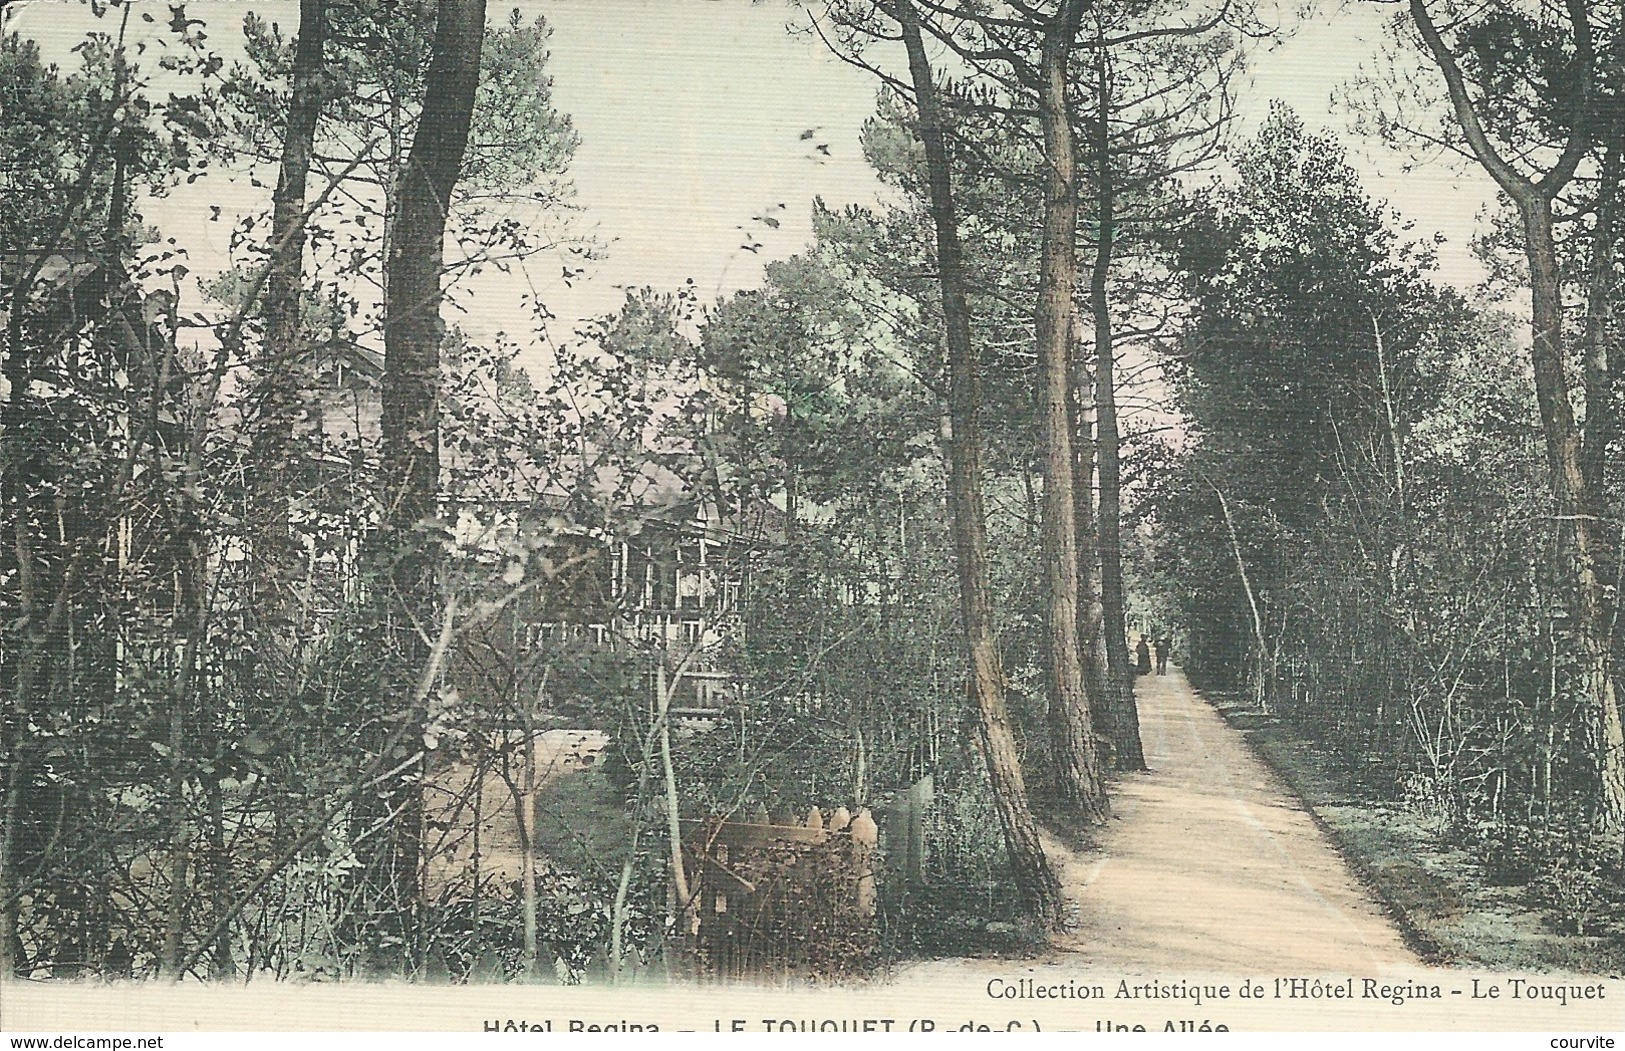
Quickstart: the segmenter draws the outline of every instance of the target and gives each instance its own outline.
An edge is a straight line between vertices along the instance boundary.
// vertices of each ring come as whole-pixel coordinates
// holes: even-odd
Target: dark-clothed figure
[[[1141,634],[1136,645],[1135,650],[1138,674],[1143,675],[1149,674],[1151,670],[1151,658],[1149,645],[1145,636]]]
[[[1171,652],[1171,640],[1166,636],[1160,636],[1153,643],[1156,665],[1156,675],[1166,675],[1168,663]]]

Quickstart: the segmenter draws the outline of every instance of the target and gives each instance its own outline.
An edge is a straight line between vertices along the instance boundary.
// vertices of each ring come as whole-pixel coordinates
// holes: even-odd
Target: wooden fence
[[[827,812],[814,807],[800,823],[771,823],[763,817],[745,822],[715,818],[685,823],[685,861],[691,883],[690,932],[692,955],[702,973],[726,977],[796,976],[818,978],[846,977],[864,973],[873,967],[878,951],[876,867],[877,826],[867,810],[860,809],[855,816],[843,807]]]

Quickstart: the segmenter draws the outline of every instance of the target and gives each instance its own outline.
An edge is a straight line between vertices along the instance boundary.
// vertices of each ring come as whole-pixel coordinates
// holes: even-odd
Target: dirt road
[[[1050,845],[1079,925],[1058,940],[1053,962],[1134,972],[1179,972],[1303,974],[1380,973],[1421,967],[1381,908],[1358,883],[1309,814],[1216,712],[1192,692],[1182,674],[1140,678],[1137,693],[1149,773],[1124,776],[1113,795],[1114,814],[1097,850],[1078,854]]]

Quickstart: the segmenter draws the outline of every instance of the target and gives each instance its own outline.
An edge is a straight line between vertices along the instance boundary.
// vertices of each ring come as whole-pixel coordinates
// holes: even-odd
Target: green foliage
[[[618,310],[561,341],[546,306],[495,337],[447,328],[440,350],[437,511],[380,541],[379,464],[382,267],[433,38],[430,0],[331,4],[302,288],[301,368],[286,470],[290,569],[268,574],[253,486],[262,332],[269,182],[286,124],[293,47],[288,28],[245,14],[246,61],[228,67],[182,7],[134,48],[98,27],[64,74],[16,36],[0,41],[0,262],[6,326],[0,408],[0,806],[9,848],[0,867],[0,953],[26,975],[354,977],[379,942],[421,978],[575,981],[602,965],[610,941],[648,960],[686,932],[673,887],[683,821],[867,807],[877,814],[927,773],[935,780],[922,879],[884,872],[881,946],[849,909],[850,858],[792,852],[755,860],[764,879],[802,865],[814,911],[773,889],[759,933],[802,968],[850,976],[893,954],[1028,950],[976,733],[943,487],[944,370],[938,278],[912,106],[888,90],[863,135],[869,162],[899,196],[880,209],[813,207],[814,244],[767,267],[760,287],[702,304],[695,287],[631,290]],[[1079,131],[1104,103],[1109,143],[1079,136],[1085,190],[1110,164],[1120,222],[1108,293],[1126,360],[1178,326],[1167,369],[1187,425],[1177,444],[1129,436],[1129,478],[1144,491],[1126,548],[1140,617],[1184,624],[1178,654],[1202,685],[1241,689],[1335,746],[1351,776],[1476,843],[1496,879],[1533,886],[1581,933],[1615,922],[1617,870],[1585,837],[1595,786],[1570,627],[1546,557],[1555,547],[1523,367],[1509,326],[1433,282],[1431,253],[1364,192],[1337,142],[1278,107],[1222,185],[1186,196],[1174,175],[1206,160],[1228,118],[1236,41],[1229,27],[1113,51],[1108,101],[1077,80]],[[971,76],[944,86],[987,432],[984,489],[999,645],[1024,766],[1042,769],[1046,737],[1033,316],[1042,162],[1019,85]],[[571,233],[574,128],[552,96],[546,22],[511,13],[487,31],[468,158],[453,198],[450,304],[460,278],[563,251],[565,281],[594,249]],[[1572,121],[1572,47],[1537,20],[1489,13],[1466,26],[1468,74],[1500,100],[1491,121],[1544,142]],[[217,163],[267,198],[228,216],[231,266],[207,279],[201,309],[182,302],[186,247],[142,227],[141,201],[195,179]],[[379,931],[362,855],[404,829],[424,847],[413,923]],[[413,626],[435,664],[391,667],[383,602],[400,561],[433,561]],[[530,884],[475,831],[489,790],[525,816]],[[563,727],[605,740],[600,765],[537,777],[537,739]],[[1134,32],[1188,12],[1160,1],[1096,11],[1096,33]],[[175,90],[160,102],[134,58],[145,54]],[[1601,221],[1581,202],[1573,230]],[[378,785],[416,769],[394,796]],[[987,39],[967,20],[956,43]],[[1079,40],[1080,69],[1101,42]]]
[[[1486,4],[1460,30],[1463,72],[1477,87],[1483,101],[1485,122],[1494,133],[1514,140],[1560,141],[1584,112],[1586,86],[1575,52],[1575,41],[1555,21],[1513,5]]]
[[[1236,160],[1237,184],[1218,190],[1182,241],[1181,260],[1199,316],[1182,337],[1176,366],[1181,402],[1215,454],[1244,456],[1256,466],[1235,479],[1289,529],[1319,517],[1321,497],[1346,489],[1349,470],[1390,466],[1382,369],[1398,427],[1408,427],[1435,395],[1420,358],[1448,337],[1455,300],[1425,281],[1432,254],[1422,246],[1399,241],[1379,207],[1365,196],[1336,141],[1308,132],[1294,115],[1278,106],[1269,124]],[[1378,331],[1387,361],[1378,361]]]
[[[1192,679],[1215,689],[1253,689],[1257,700],[1329,744],[1382,795],[1404,796],[1460,839],[1481,827],[1478,847],[1494,878],[1525,884],[1543,871],[1569,872],[1558,846],[1587,825],[1596,786],[1588,740],[1576,721],[1578,668],[1547,564],[1529,555],[1555,543],[1544,502],[1529,381],[1504,319],[1476,314],[1428,279],[1429,251],[1406,244],[1360,188],[1333,140],[1308,133],[1297,119],[1280,110],[1237,161],[1237,183],[1217,190],[1192,242],[1184,246],[1196,311],[1178,362],[1179,391],[1198,438],[1161,485],[1155,506],[1162,571],[1183,610]],[[1265,636],[1260,646],[1237,560],[1249,576]],[[1232,508],[1228,524],[1218,503],[1221,491]]]
[[[885,908],[887,950],[899,956],[939,957],[956,956],[1022,956],[1042,947],[1042,936],[1030,928],[1013,894],[997,815],[991,795],[980,775],[968,774],[940,785],[939,801],[926,814],[926,869],[923,885],[909,886],[898,871],[891,871]]]

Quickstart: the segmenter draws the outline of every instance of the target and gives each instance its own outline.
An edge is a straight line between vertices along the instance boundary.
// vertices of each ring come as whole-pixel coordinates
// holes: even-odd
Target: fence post
[[[874,857],[878,839],[878,829],[867,808],[862,808],[851,821],[849,828],[853,846],[855,867],[858,874],[855,898],[856,909],[861,918],[870,919],[876,914],[876,880],[874,866]]]
[[[905,872],[909,883],[923,882],[926,850],[925,812],[934,800],[934,776],[927,773],[909,788],[906,795],[907,817],[907,841]]]

